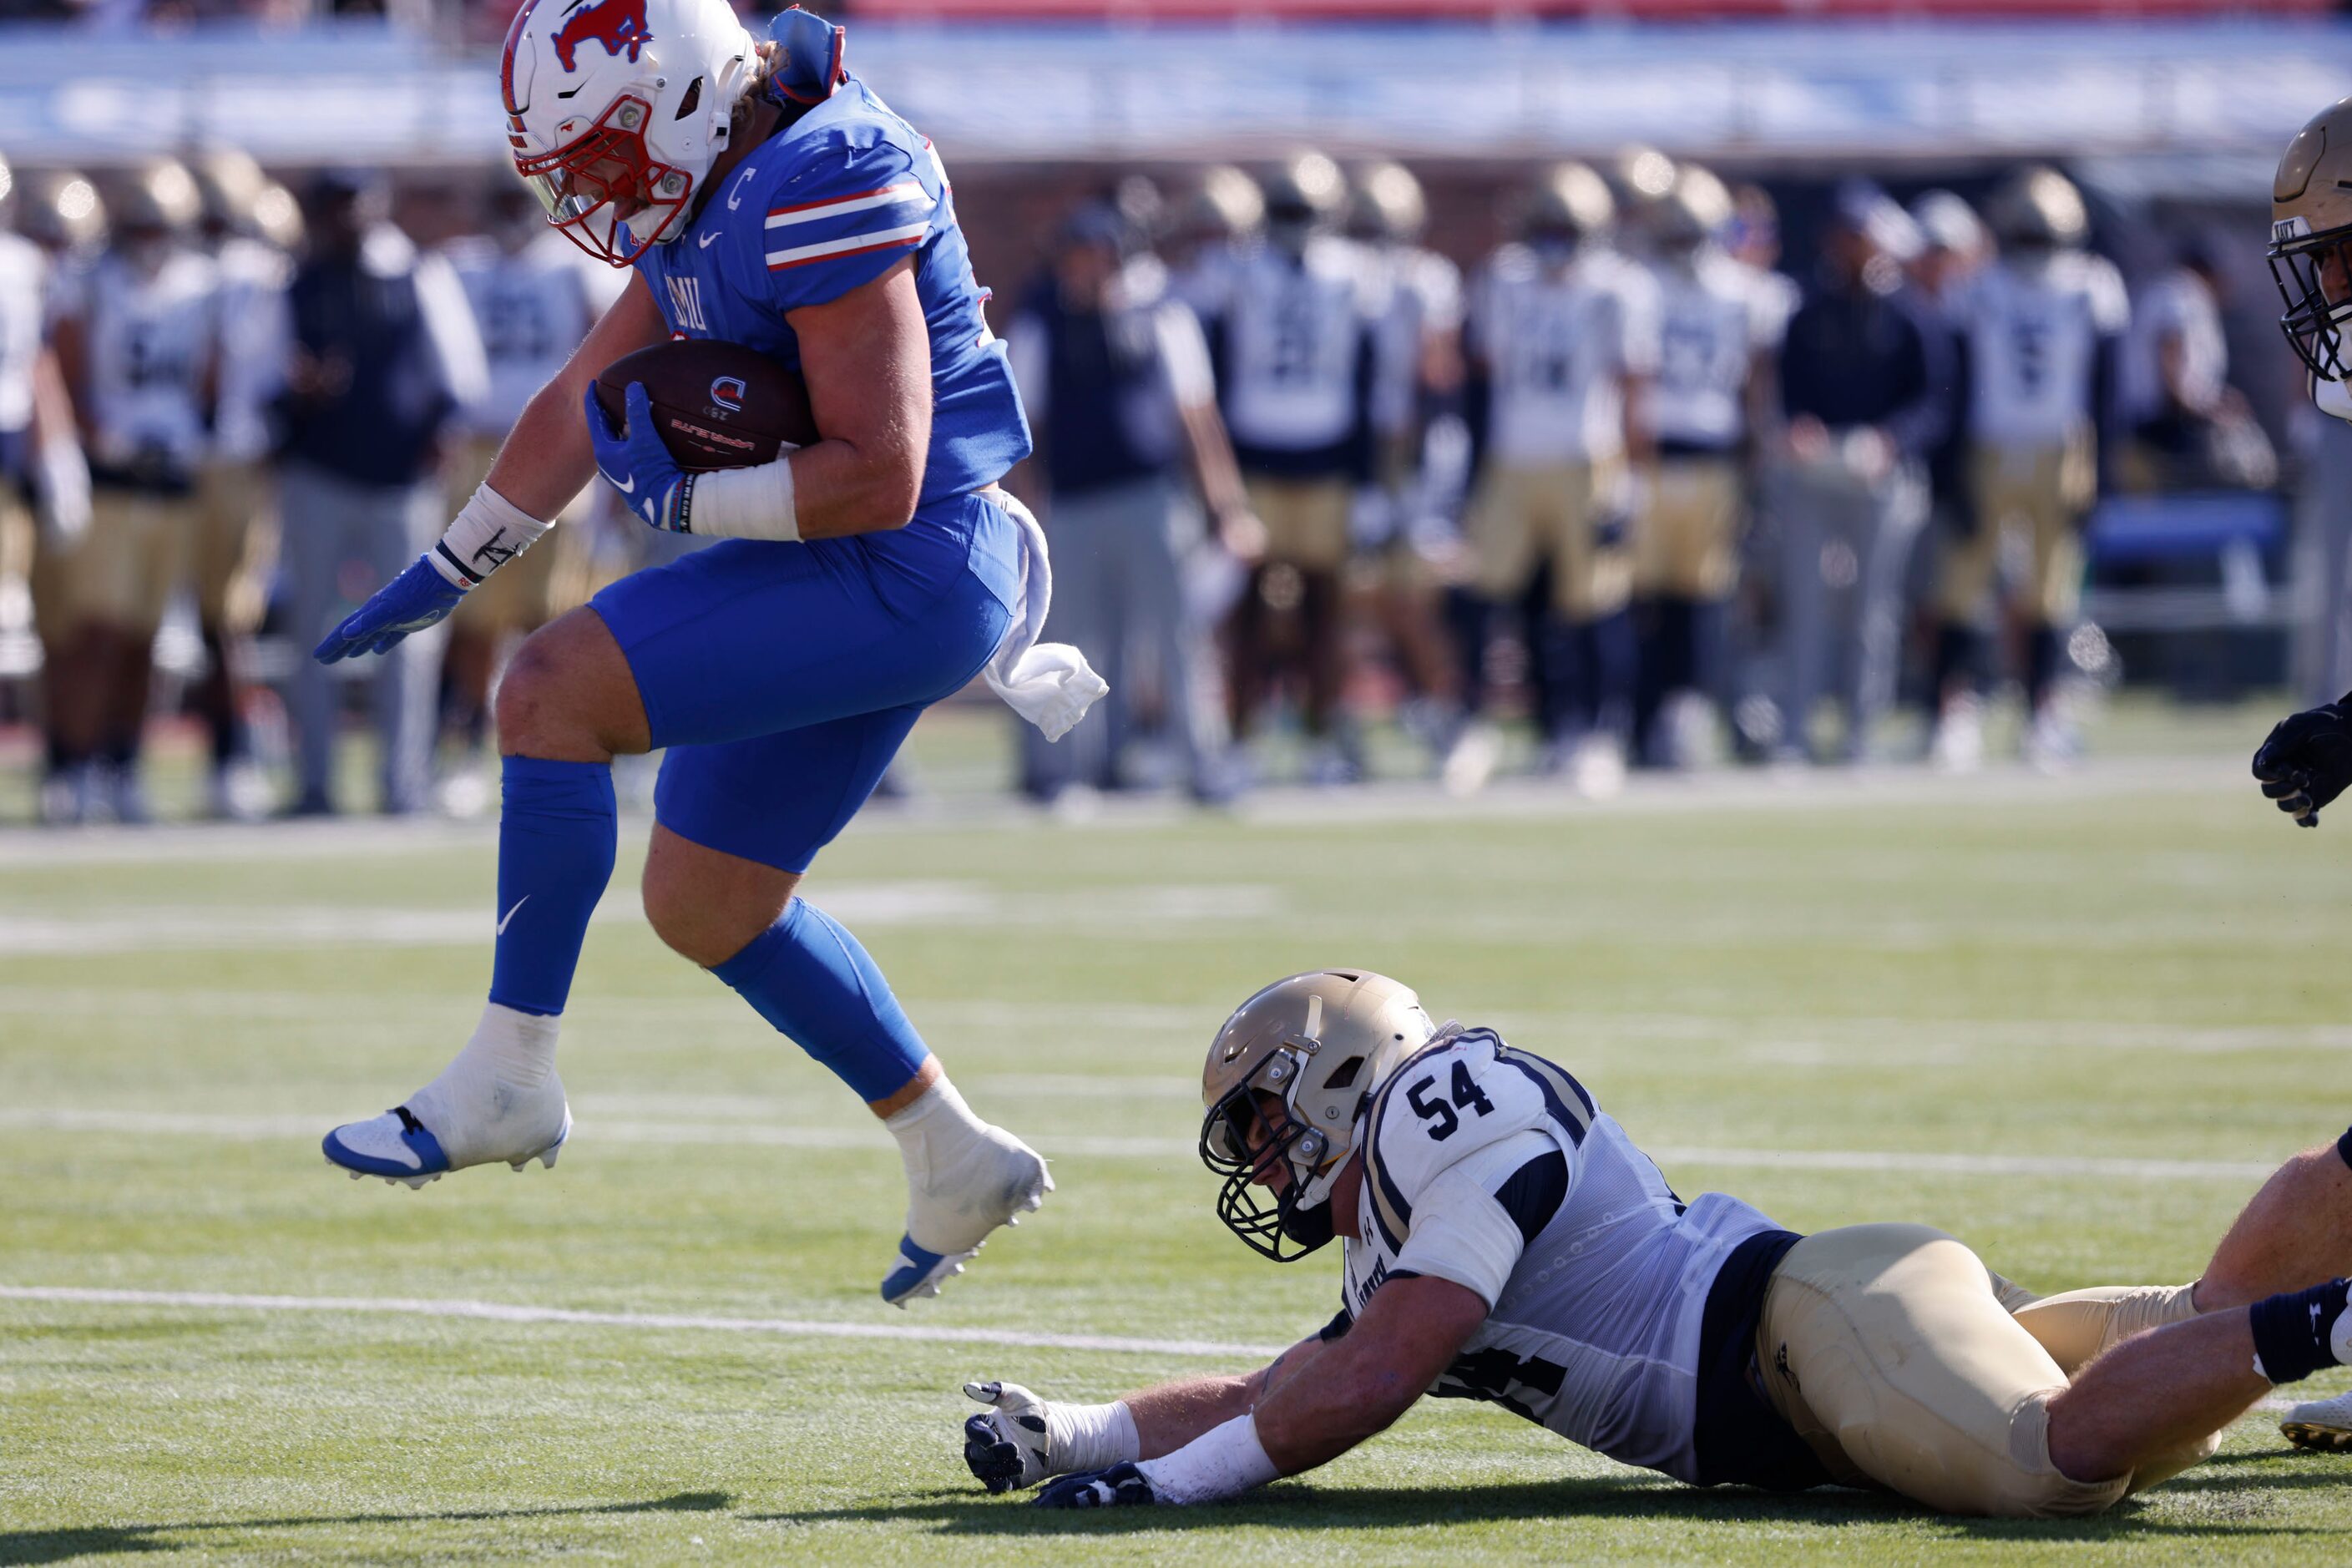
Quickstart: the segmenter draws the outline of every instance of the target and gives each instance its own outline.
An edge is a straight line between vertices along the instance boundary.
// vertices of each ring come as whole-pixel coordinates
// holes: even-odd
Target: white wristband
[[[1255,1432],[1253,1414],[1243,1414],[1203,1435],[1183,1447],[1159,1459],[1143,1462],[1137,1467],[1150,1483],[1158,1502],[1181,1505],[1213,1501],[1234,1497],[1278,1478],[1280,1471],[1266,1454]]]
[[[758,466],[696,473],[686,530],[696,536],[790,542],[800,542],[793,473],[789,447],[782,457]]]
[[[468,591],[499,566],[528,548],[548,531],[550,524],[530,516],[490,488],[487,481],[479,485],[439,542],[425,557],[453,585]]]
[[[1139,1436],[1130,1409],[1122,1402],[1088,1405],[1048,1402],[1045,1406],[1048,1446],[1057,1473],[1095,1471],[1136,1459],[1139,1452]]]

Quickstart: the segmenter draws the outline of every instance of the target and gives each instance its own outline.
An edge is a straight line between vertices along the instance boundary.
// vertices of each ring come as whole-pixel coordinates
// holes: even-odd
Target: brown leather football
[[[803,380],[797,373],[751,347],[725,342],[687,339],[656,344],[624,356],[604,370],[596,384],[597,402],[616,427],[625,425],[625,390],[632,382],[644,383],[663,444],[683,468],[698,471],[760,465],[774,459],[784,447],[811,445],[818,439]]]

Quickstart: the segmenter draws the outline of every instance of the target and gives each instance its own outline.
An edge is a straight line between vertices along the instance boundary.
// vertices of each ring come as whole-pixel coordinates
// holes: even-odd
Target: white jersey
[[[2162,373],[2161,348],[2170,342],[2179,353],[2179,374],[2189,407],[2209,410],[2225,389],[2228,366],[2228,349],[2220,309],[2210,287],[2188,268],[2174,268],[2151,282],[2134,302],[2129,349],[2124,360],[2123,405],[2132,424],[2145,423],[2167,413],[2169,395]]]
[[[1560,271],[1549,270],[1525,246],[1510,245],[1496,252],[1471,296],[1467,319],[1477,353],[1486,363],[1490,392],[1486,451],[1491,460],[1513,468],[1539,468],[1615,458],[1623,451],[1622,378],[1652,374],[1658,359],[1656,289],[1642,268],[1613,251],[1588,246]]]
[[[1789,311],[1784,292],[1769,285],[1765,275],[1709,246],[1696,252],[1685,264],[1663,263],[1654,269],[1659,302],[1659,356],[1644,407],[1649,431],[1662,443],[1726,451],[1740,443],[1748,433],[1747,387],[1758,357],[1775,352],[1785,333]]]
[[[1580,1445],[1622,1461],[1697,1481],[1696,1444],[1704,1310],[1717,1272],[1738,1243],[1780,1227],[1745,1203],[1710,1193],[1685,1208],[1656,1167],[1569,1074],[1548,1060],[1508,1047],[1488,1029],[1442,1035],[1388,1078],[1367,1109],[1360,1142],[1364,1160],[1358,1222],[1362,1239],[1346,1241],[1344,1307],[1351,1321],[1384,1282],[1402,1274],[1446,1278],[1488,1301],[1491,1312],[1429,1393],[1495,1402]],[[1547,1184],[1540,1173],[1555,1155],[1557,1178]]]
[[[518,420],[530,397],[554,377],[609,303],[613,290],[600,273],[626,284],[627,273],[599,265],[558,234],[547,230],[515,253],[507,253],[487,240],[464,241],[448,248],[447,257],[462,283],[480,331],[488,373],[487,394],[464,410],[465,427],[478,437],[502,438]]]
[[[1203,321],[1220,318],[1232,301],[1235,283],[1246,258],[1256,251],[1255,242],[1213,240],[1199,247],[1185,261],[1169,268],[1169,294]]]
[[[2101,342],[2125,331],[2129,309],[2121,279],[2110,262],[2084,252],[2063,251],[2031,268],[1998,259],[1976,275],[1954,301],[1954,320],[1965,338],[1970,370],[1969,432],[1976,442],[2008,450],[2055,447],[2095,420],[2094,371]]]
[[[1236,447],[1281,453],[1315,453],[1339,446],[1356,433],[1371,324],[1366,307],[1363,252],[1353,241],[1318,234],[1297,258],[1273,247],[1259,248],[1238,260],[1228,301],[1221,315],[1224,346],[1223,415]]]
[[[269,409],[282,391],[293,336],[287,291],[293,272],[290,258],[272,246],[251,238],[231,237],[215,254],[219,283],[218,309],[220,355],[212,456],[224,462],[251,462],[267,455],[273,442]]]
[[[47,258],[37,246],[14,234],[0,234],[0,436],[14,436],[28,429],[34,407],[34,373],[46,339],[47,267]]]
[[[1464,309],[1461,274],[1450,260],[1433,252],[1401,245],[1367,249],[1365,298],[1375,337],[1370,415],[1373,428],[1384,436],[1410,434],[1417,406],[1424,342],[1459,330]]]
[[[193,473],[208,445],[205,395],[218,342],[218,270],[210,258],[193,249],[176,248],[151,275],[110,251],[92,268],[83,291],[88,383],[84,403],[91,426],[87,443],[93,468],[158,470],[182,479]]]

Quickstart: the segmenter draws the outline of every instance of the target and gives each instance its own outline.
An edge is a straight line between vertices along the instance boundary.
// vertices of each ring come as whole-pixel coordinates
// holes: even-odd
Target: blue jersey
[[[1029,431],[1002,347],[990,331],[945,174],[929,143],[853,75],[830,97],[752,151],[709,196],[693,223],[673,242],[649,247],[635,263],[675,335],[742,342],[797,369],[801,352],[787,314],[836,299],[910,256],[929,330],[933,392],[933,429],[919,505],[974,490],[997,479],[1032,451]]]

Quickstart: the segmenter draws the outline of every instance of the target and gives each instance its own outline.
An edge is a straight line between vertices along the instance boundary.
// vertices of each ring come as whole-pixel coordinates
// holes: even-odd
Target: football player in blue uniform
[[[856,937],[794,892],[810,863],[862,805],[923,709],[980,676],[1052,736],[1067,730],[1102,686],[1071,648],[1034,646],[1049,591],[1042,535],[994,482],[1031,448],[1010,371],[986,324],[947,180],[929,143],[844,68],[842,31],[795,9],[756,41],[722,0],[530,0],[511,23],[500,71],[515,163],[562,234],[636,278],[517,422],[487,479],[435,549],[324,639],[322,660],[382,650],[432,622],[534,539],[598,470],[638,517],[657,529],[724,536],[717,544],[618,583],[525,642],[498,693],[503,794],[494,974],[480,1026],[446,1070],[390,1113],[336,1128],[323,1144],[334,1165],[417,1185],[469,1164],[553,1163],[572,1127],[553,1049],[586,926],[614,864],[614,755],[665,749],[642,898],[654,929],[844,1080],[898,1139],[911,1190],[904,1238],[881,1288],[893,1303],[932,1293],[995,1228],[1036,1207],[1052,1184],[1039,1155],[966,1107]],[[766,353],[803,375],[819,439],[761,467],[686,475],[656,436],[644,387],[628,389],[625,428],[615,430],[593,402],[596,374],[625,353],[674,337],[725,340]]]
[[[2317,1149],[2289,1163],[2256,1197],[2191,1284],[2089,1288],[2041,1298],[1998,1276],[1958,1239],[1921,1224],[1858,1224],[1801,1237],[1726,1194],[1681,1198],[1649,1156],[1566,1070],[1483,1029],[1435,1025],[1411,989],[1367,971],[1325,971],[1282,979],[1243,1003],[1212,1043],[1203,1076],[1202,1160],[1223,1179],[1216,1213],[1255,1252],[1287,1262],[1339,1238],[1344,1255],[1339,1314],[1258,1373],[1166,1384],[1102,1405],[1051,1401],[1002,1380],[965,1385],[988,1409],[964,1425],[966,1464],[992,1493],[1043,1484],[1042,1507],[1212,1503],[1325,1463],[1387,1428],[1424,1394],[1487,1401],[1608,1457],[1703,1486],[1877,1486],[1948,1513],[2017,1517],[2095,1514],[2211,1457],[2225,1427],[2274,1387],[2352,1361],[2344,1196],[2284,1231],[2269,1222],[2266,1205],[2336,1152]]]

